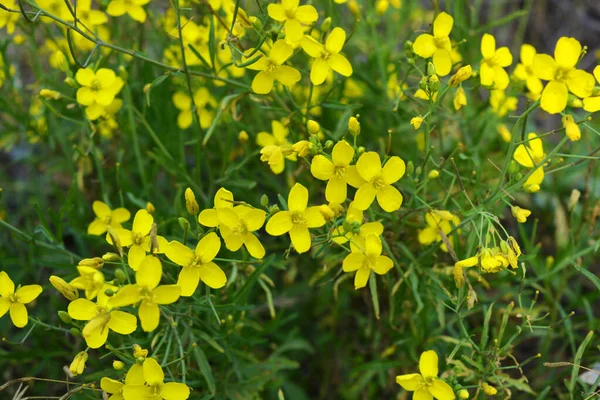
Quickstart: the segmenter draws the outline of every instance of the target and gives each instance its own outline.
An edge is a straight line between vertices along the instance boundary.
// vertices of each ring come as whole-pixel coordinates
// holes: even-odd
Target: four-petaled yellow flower
[[[513,58],[511,53],[508,47],[496,48],[496,41],[494,36],[487,33],[483,35],[481,43],[481,51],[483,58],[480,68],[480,79],[481,85],[488,87],[494,87],[494,89],[506,89],[510,81],[509,75],[504,69],[512,64]]]
[[[293,146],[288,140],[289,130],[283,123],[277,120],[272,120],[272,133],[264,132],[257,133],[257,144],[263,148],[261,151],[261,161],[267,161],[271,170],[276,174],[279,174],[283,172],[285,168],[285,159],[293,161],[297,161],[297,156],[293,151]]]
[[[390,157],[382,168],[382,166],[379,154],[375,152],[366,152],[360,156],[355,167],[351,167],[349,171],[349,178],[347,182],[358,189],[355,195],[354,202],[354,206],[360,210],[367,210],[376,198],[381,208],[387,212],[393,212],[399,209],[403,200],[402,194],[392,185],[400,179],[401,179],[405,172],[405,163],[400,157],[394,156]]]
[[[318,179],[328,181],[325,194],[327,201],[334,203],[342,203],[346,200],[347,194],[347,172],[355,153],[353,148],[347,141],[342,140],[335,145],[332,150],[331,161],[323,155],[318,155],[313,158],[311,165],[311,173]]]
[[[270,93],[276,80],[288,87],[295,85],[301,78],[300,72],[291,66],[283,65],[293,54],[293,47],[284,41],[286,40],[278,40],[273,45],[267,55],[260,53],[260,58],[252,64],[247,66],[246,68],[260,71],[254,78],[251,86],[253,91],[258,94],[266,94]]]
[[[308,200],[309,194],[307,188],[297,182],[289,192],[288,199],[288,210],[278,212],[272,216],[267,223],[266,228],[267,233],[273,236],[279,236],[288,233],[294,247],[298,253],[303,253],[309,250],[311,246],[311,238],[309,228],[317,228],[323,226],[326,222],[318,207],[320,206],[314,206],[308,207]]]
[[[115,75],[114,71],[106,68],[101,68],[96,72],[89,68],[79,69],[75,76],[76,81],[82,86],[77,90],[76,97],[78,103],[85,106],[89,106],[98,105],[102,107],[109,106],[113,101],[116,95],[121,89],[123,85],[123,80]]]
[[[136,292],[125,286],[123,293],[117,293],[118,299],[111,299],[103,292],[98,293],[97,303],[82,298],[72,301],[68,307],[68,313],[70,317],[76,320],[88,321],[82,330],[82,334],[88,346],[95,349],[101,347],[106,341],[108,337],[109,329],[123,335],[128,335],[135,331],[137,327],[137,320],[135,316],[129,313],[117,310],[118,307],[134,304],[137,300]]]
[[[28,285],[19,287],[15,292],[15,285],[6,272],[2,271],[0,273],[0,318],[8,312],[13,323],[16,327],[21,328],[25,327],[28,322],[28,313],[25,305],[35,300],[41,293],[43,289],[40,285]]]
[[[305,5],[299,6],[299,0],[282,0],[282,4],[268,4],[268,15],[273,19],[280,22],[284,22],[286,38],[293,42],[299,41],[303,35],[303,25],[310,25],[318,19],[318,11],[311,5]]]
[[[346,77],[351,76],[353,72],[352,66],[346,57],[340,54],[346,40],[346,33],[342,28],[336,27],[332,31],[327,38],[324,45],[320,43],[310,36],[306,35],[302,38],[301,45],[303,49],[309,56],[314,58],[311,70],[310,79],[314,85],[320,85],[324,82],[331,70],[333,70]]]
[[[582,46],[576,39],[567,37],[561,37],[557,42],[554,53],[554,58],[546,54],[535,54],[533,61],[533,67],[535,72],[540,79],[549,81],[543,90],[540,103],[542,109],[551,114],[556,114],[562,112],[566,107],[568,102],[569,92],[581,98],[589,97],[594,87],[594,76],[585,71],[575,68],[578,62],[582,52]]]
[[[142,365],[143,377],[145,384],[127,384],[122,388],[123,398],[126,400],[183,400],[188,399],[190,392],[189,387],[183,383],[173,382],[164,383],[164,373],[157,361],[153,358],[146,358]]]
[[[413,44],[413,51],[419,56],[423,58],[428,58],[433,57],[433,63],[435,67],[437,75],[441,76],[445,76],[449,74],[453,65],[451,56],[452,46],[449,36],[453,26],[453,17],[442,11],[436,18],[433,23],[433,35],[424,33],[418,36]]]
[[[455,228],[461,223],[459,217],[445,210],[433,210],[426,213],[425,218],[427,225],[427,227],[419,231],[418,238],[419,243],[426,245],[442,241],[442,233],[447,236]],[[444,252],[449,252],[446,243],[442,243],[440,247]],[[453,245],[453,238],[448,236],[448,241]]]
[[[520,51],[520,63],[516,67],[514,71],[515,78],[525,82],[528,90],[535,94],[541,94],[544,86],[534,70],[533,61],[537,53],[534,46],[527,44],[522,44]]]
[[[233,251],[237,251],[244,245],[252,257],[260,259],[264,257],[265,253],[265,249],[257,237],[253,232],[261,228],[266,220],[266,211],[244,205],[239,205],[232,208],[223,209],[217,213],[220,223],[220,231],[228,250]]]
[[[348,207],[346,214],[345,220],[342,226],[338,227],[333,230],[331,239],[334,243],[343,244],[349,241],[352,252],[356,249],[360,249],[360,245],[368,235],[374,234],[378,237],[383,234],[384,226],[379,222],[367,222],[363,224],[363,211],[356,208],[353,202],[351,202]],[[353,240],[358,234],[363,240]]]
[[[100,382],[101,389],[111,395],[108,400],[123,400],[123,390],[126,385],[144,385],[145,382],[143,374],[143,366],[135,363],[127,372],[124,383],[107,377],[103,377]]]
[[[415,392],[413,399],[418,400],[434,399],[441,400],[454,400],[456,396],[451,386],[443,380],[438,378],[438,356],[435,351],[431,350],[422,353],[419,362],[419,369],[420,373],[415,373],[396,376],[396,382],[406,390]]]
[[[80,275],[79,277],[73,279],[69,284],[73,286],[76,289],[85,290],[85,297],[89,300],[93,300],[104,287],[105,283],[105,279],[102,272],[90,266],[78,265],[77,269]]]
[[[121,15],[127,14],[133,19],[141,23],[145,22],[146,18],[146,12],[142,6],[147,4],[151,0],[112,0],[108,5],[106,13],[114,17],[123,16]]]
[[[214,112],[209,107],[213,109],[217,107],[217,103],[214,97],[212,96],[207,88],[201,87],[194,92],[194,103],[196,107],[196,113],[202,128],[205,129],[209,127],[212,123],[214,118]],[[176,108],[180,111],[177,118],[177,124],[180,129],[188,129],[192,124],[193,120],[192,105],[192,101],[189,95],[181,91],[178,91],[173,95],[172,100]]]
[[[515,151],[513,158],[521,165],[527,168],[535,168],[522,187],[529,192],[536,192],[540,190],[540,186],[544,178],[544,174],[543,165],[540,165],[541,161],[545,158],[546,154],[544,153],[542,140],[534,133],[529,133],[527,145],[523,144],[519,145]]]
[[[181,292],[181,287],[177,285],[164,285],[158,286],[162,275],[162,266],[159,258],[153,255],[148,255],[141,262],[139,268],[136,272],[136,285],[127,285],[134,287],[138,292],[138,301],[141,300],[138,311],[138,315],[140,320],[142,329],[147,332],[154,331],[158,326],[160,318],[160,312],[159,305],[165,305],[174,303],[179,299]],[[118,299],[119,294],[114,296]]]
[[[164,237],[155,235],[156,243],[153,243],[153,238],[150,234],[154,223],[153,217],[145,210],[139,210],[136,214],[134,218],[132,230],[122,229],[115,229],[121,244],[124,248],[130,246],[128,253],[128,265],[136,272],[142,260],[146,255],[146,253],[161,254],[165,252],[168,242]],[[112,240],[108,234],[107,239],[112,245]]]
[[[351,253],[346,256],[343,262],[343,272],[352,272],[356,271],[354,282],[355,289],[365,287],[372,271],[379,275],[385,275],[393,266],[393,262],[389,257],[381,255],[382,251],[382,243],[380,237],[374,234],[368,234],[364,239],[359,236],[354,236],[352,241],[358,241],[358,244],[353,248]]]
[[[94,201],[92,205],[93,210],[96,217],[88,227],[88,234],[95,235],[101,235],[106,233],[108,225],[116,230],[122,228],[121,224],[129,220],[130,218],[130,212],[124,208],[119,208],[112,210],[104,203],[100,201]]]
[[[227,280],[225,273],[213,260],[219,252],[222,243],[216,233],[212,232],[202,238],[198,243],[194,251],[193,251],[186,246],[176,241],[169,242],[166,252],[166,256],[173,262],[183,267],[179,274],[178,285],[181,286],[181,296],[187,297],[192,296],[198,286],[200,279],[209,287],[216,289],[222,288],[225,284]]]

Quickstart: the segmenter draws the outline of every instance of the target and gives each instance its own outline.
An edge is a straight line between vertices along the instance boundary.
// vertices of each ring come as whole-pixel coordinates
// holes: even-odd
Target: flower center
[[[192,262],[189,266],[195,268],[199,267],[204,264],[203,263],[201,259],[201,258],[196,256]]]
[[[112,219],[110,215],[106,216],[102,218],[102,222],[103,222],[108,225],[110,225],[112,221]]]
[[[372,182],[373,186],[377,189],[380,189],[386,186],[386,184],[381,178],[377,178]]]
[[[246,226],[243,222],[240,222],[232,231],[232,233],[237,235],[244,236],[248,231],[247,227]]]
[[[555,79],[558,80],[564,80],[566,77],[568,71],[563,70],[559,68],[556,73],[556,75]]]
[[[102,88],[102,84],[100,80],[98,78],[94,78],[91,83],[91,88],[94,90],[99,90]]]
[[[294,225],[300,225],[305,226],[306,224],[306,220],[304,217],[303,213],[298,212],[294,212],[291,216],[292,222]]]
[[[295,9],[286,9],[285,12],[286,18],[289,19],[295,19]]]
[[[335,166],[334,171],[334,175],[338,178],[343,178],[345,175],[346,171],[346,167],[344,166]]]
[[[138,245],[142,245],[145,235],[143,235],[137,232],[132,232],[132,240],[134,244]]]

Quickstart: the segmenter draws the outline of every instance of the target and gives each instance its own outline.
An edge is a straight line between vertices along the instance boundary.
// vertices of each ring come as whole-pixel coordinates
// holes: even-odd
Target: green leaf
[[[586,348],[592,339],[594,334],[594,331],[589,331],[585,338],[578,349],[575,356],[573,368],[571,373],[571,377],[569,385],[569,391],[572,399],[574,398],[574,394],[576,382],[579,373],[581,361]]]

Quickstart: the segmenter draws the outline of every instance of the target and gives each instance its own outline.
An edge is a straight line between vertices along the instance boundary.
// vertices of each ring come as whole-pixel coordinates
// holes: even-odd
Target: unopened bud
[[[63,295],[67,300],[71,301],[76,300],[79,296],[78,290],[73,286],[58,276],[52,275],[49,280],[53,287]]]
[[[72,323],[72,319],[68,313],[69,312],[61,311],[63,310],[57,312],[58,316],[65,324],[70,324]]]
[[[438,178],[440,174],[439,171],[435,170],[431,170],[428,174],[428,178],[431,180],[436,179]]]
[[[119,255],[115,253],[110,252],[106,252],[102,257],[102,258],[104,261],[115,262],[119,261],[121,259]]]
[[[248,133],[244,130],[243,130],[239,132],[238,137],[239,142],[242,143],[242,144],[247,142],[249,138],[249,137]]]
[[[575,123],[573,116],[567,114],[562,117],[563,128],[565,128],[566,134],[571,141],[578,141],[581,137],[581,132],[579,127],[577,123]]]
[[[325,143],[325,148],[329,149],[329,148],[333,147],[334,143],[332,140],[327,140]]]
[[[406,170],[409,175],[411,175],[413,174],[415,169],[414,164],[412,161],[409,161],[407,164]]]
[[[328,205],[323,205],[319,206],[319,210],[323,217],[326,221],[330,221],[335,217],[335,213],[333,209]]]
[[[78,86],[76,81],[72,78],[71,77],[67,77],[66,79],[65,77],[64,83],[71,87],[76,87]]]
[[[185,200],[186,208],[189,214],[193,215],[194,217],[199,211],[199,206],[197,202],[193,191],[188,187],[189,188],[186,188],[184,196]]]
[[[426,72],[427,76],[431,76],[436,75],[436,69],[434,64],[432,63],[434,62],[428,62],[427,67],[427,68]]]
[[[330,27],[331,27],[332,19],[331,17],[327,17],[323,22],[321,25],[321,28],[320,28],[322,32],[326,32],[329,31]]]
[[[348,129],[351,135],[356,136],[360,134],[361,129],[360,124],[357,118],[353,116],[349,118],[348,125]]]
[[[98,257],[93,257],[95,258],[87,258],[80,261],[79,261],[78,265],[80,266],[84,266],[89,267],[96,269],[100,269],[102,268],[104,264],[104,260],[102,258]]]
[[[267,207],[269,203],[269,199],[267,195],[265,194],[263,194],[260,199],[260,202],[262,206],[266,208]]]
[[[308,130],[310,134],[315,135],[319,133],[320,131],[320,124],[317,122],[313,120],[309,120],[307,124]]]
[[[123,362],[119,360],[115,360],[112,365],[115,370],[121,370],[123,369],[125,365],[124,362]]]
[[[178,218],[178,222],[180,226],[184,232],[188,232],[190,229],[190,225],[189,221],[186,218],[180,217]]]
[[[56,100],[60,99],[62,95],[58,92],[53,90],[47,89],[41,89],[40,94],[39,92],[40,96],[41,96],[47,99],[51,99]]]
[[[127,278],[126,274],[124,272],[121,268],[119,268],[115,270],[115,278],[121,283],[122,283],[126,282]]]
[[[151,202],[147,202],[146,207],[146,211],[150,214],[154,214],[156,210],[155,211],[155,207]]]
[[[143,348],[137,344],[135,344],[132,346],[133,352],[133,356],[136,358],[144,357],[143,358],[147,357],[148,353],[148,350]]]

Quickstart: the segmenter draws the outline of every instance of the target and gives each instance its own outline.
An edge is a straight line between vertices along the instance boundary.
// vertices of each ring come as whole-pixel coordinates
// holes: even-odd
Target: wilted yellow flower
[[[573,115],[565,114],[562,118],[562,123],[565,130],[566,134],[571,141],[578,141],[581,137],[581,132],[578,124],[574,120]]]
[[[51,275],[49,280],[53,287],[61,293],[67,300],[72,301],[79,297],[78,289],[73,286],[61,278],[55,275]]]
[[[185,191],[184,195],[186,208],[189,214],[193,215],[194,217],[199,211],[199,206],[197,202],[193,191],[188,187]]]
[[[484,382],[482,385],[483,392],[487,395],[492,396],[494,396],[496,393],[497,395],[497,389],[488,384],[489,383]]]
[[[80,351],[74,358],[72,362],[69,367],[69,370],[73,376],[76,376],[82,374],[85,368],[85,364],[88,358],[88,353],[85,351]]]
[[[469,65],[467,65],[462,67],[449,79],[449,83],[448,83],[450,87],[455,87],[472,76],[472,67]]]
[[[531,211],[517,206],[513,206],[512,208],[511,206],[511,212],[514,218],[520,223],[525,223],[527,219],[531,214]]]
[[[424,120],[425,119],[421,116],[416,116],[411,119],[410,123],[416,131],[417,130],[421,127],[421,126]]]

